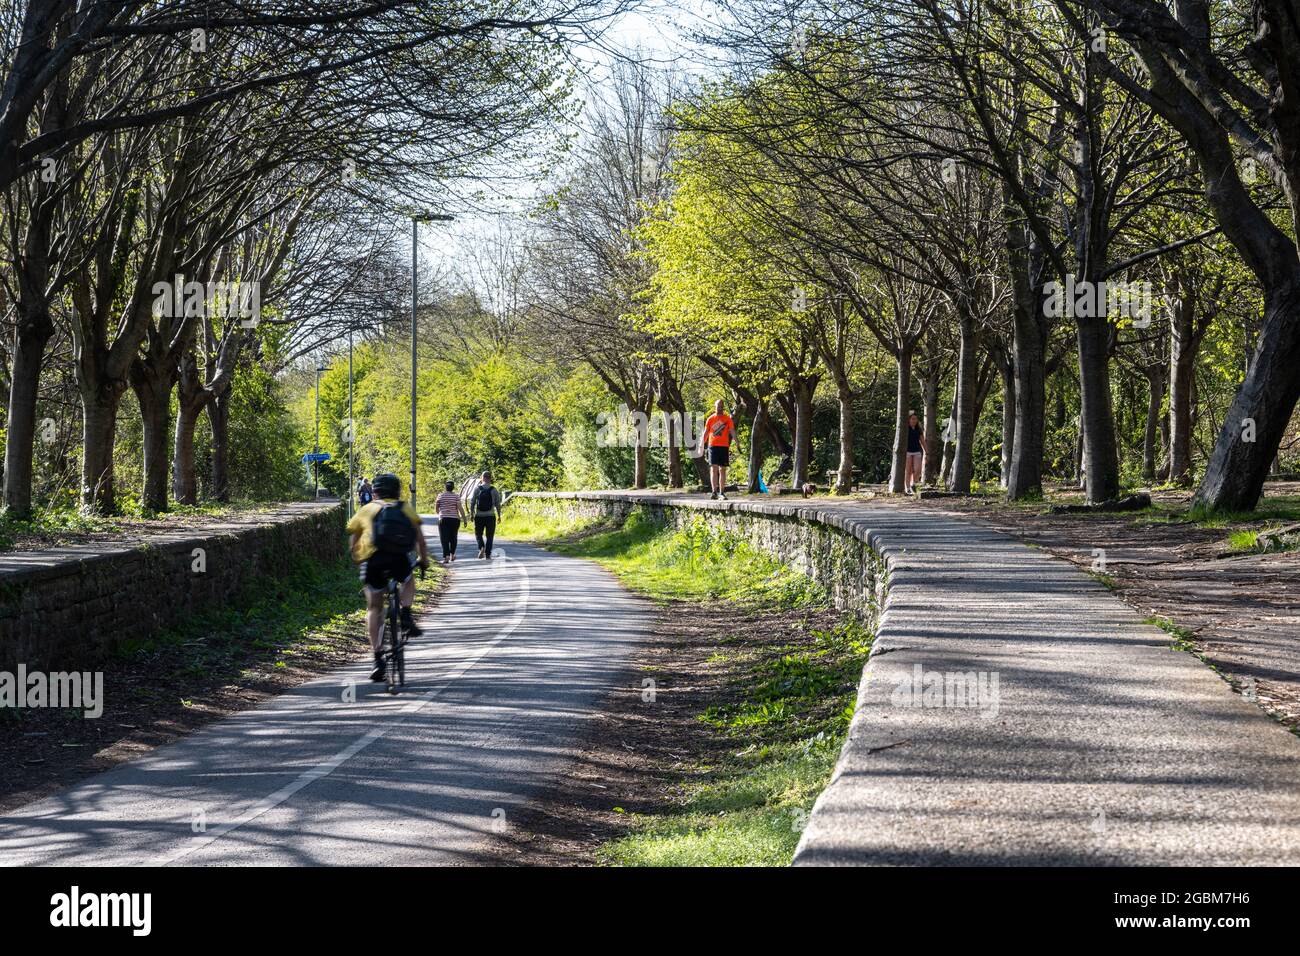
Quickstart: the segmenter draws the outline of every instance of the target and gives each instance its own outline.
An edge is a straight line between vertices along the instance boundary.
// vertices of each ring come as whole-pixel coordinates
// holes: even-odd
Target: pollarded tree
[[[530,83],[531,72],[513,74],[489,52],[517,37],[547,57],[570,40],[588,37],[622,9],[621,0],[496,0],[472,4],[402,0],[259,0],[250,4],[233,0],[14,0],[0,17],[0,189],[51,159],[59,161],[77,144],[104,133],[160,126],[250,93],[275,92],[302,82],[346,91],[354,102],[368,102],[373,116],[384,115],[379,100],[393,96],[413,101],[412,91],[430,88],[427,79],[442,77],[428,108],[431,116],[461,95],[457,85],[470,78],[461,67],[449,68],[448,57],[471,65],[479,80],[510,84]],[[91,90],[85,110],[53,129],[36,122],[61,82]],[[182,64],[182,83],[175,83],[177,62],[223,43],[242,52],[237,58]],[[411,72],[426,70],[426,82],[411,84]]]
[[[742,146],[706,133],[683,132],[678,135],[672,172],[672,194],[639,229],[646,256],[653,269],[647,293],[646,328],[659,339],[682,341],[731,388],[751,420],[749,481],[756,482],[761,441],[766,437],[780,453],[791,455],[792,482],[798,485],[807,479],[810,454],[812,397],[816,387],[818,356],[795,291],[801,280],[782,260],[787,240],[770,218],[752,215],[754,207],[738,201],[730,171],[741,166]],[[792,444],[777,431],[770,414],[771,401],[779,402],[791,424]],[[802,305],[816,301],[816,291],[805,288]]]
[[[1300,361],[1300,252],[1297,248],[1297,227],[1300,223],[1300,109],[1295,92],[1300,88],[1300,37],[1293,4],[1283,0],[1255,0],[1247,5],[1212,4],[1206,0],[1182,0],[1171,7],[1134,0],[1058,0],[1060,8],[1079,22],[1092,11],[1138,55],[1146,74],[1135,78],[1112,68],[1114,81],[1177,130],[1196,154],[1203,178],[1205,196],[1224,233],[1239,252],[1263,289],[1264,307],[1261,330],[1247,372],[1225,420],[1194,502],[1209,510],[1239,511],[1254,508],[1300,395],[1300,378],[1294,371]],[[1280,196],[1290,220],[1285,226],[1276,221],[1269,204]]]
[[[633,415],[647,420],[662,389],[663,368],[655,337],[644,330],[644,302],[641,294],[649,282],[650,265],[639,253],[638,227],[666,194],[670,143],[666,112],[672,96],[672,86],[642,67],[622,66],[615,71],[612,99],[597,103],[590,113],[591,131],[577,148],[561,185],[540,211],[538,236],[531,249],[532,308],[550,330],[550,340],[563,356],[586,363]],[[635,444],[634,487],[646,487],[648,463],[648,443],[639,436]]]

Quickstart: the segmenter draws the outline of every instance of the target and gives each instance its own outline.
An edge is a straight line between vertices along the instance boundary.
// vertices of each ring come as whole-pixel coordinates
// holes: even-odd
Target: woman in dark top
[[[924,445],[922,439],[922,432],[917,414],[910,412],[908,422],[908,440],[905,473],[905,493],[913,494],[917,485],[921,482],[924,452]]]

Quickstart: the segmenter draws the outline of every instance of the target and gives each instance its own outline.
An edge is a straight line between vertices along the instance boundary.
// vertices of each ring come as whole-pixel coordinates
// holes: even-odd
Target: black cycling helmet
[[[372,487],[375,497],[394,500],[399,499],[401,495],[401,484],[399,478],[393,473],[383,473],[375,476],[372,482]]]

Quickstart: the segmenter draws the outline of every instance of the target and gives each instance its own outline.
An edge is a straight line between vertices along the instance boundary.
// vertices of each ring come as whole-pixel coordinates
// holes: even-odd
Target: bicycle
[[[400,623],[400,584],[391,578],[386,585],[386,604],[381,644],[381,653],[386,672],[387,689],[390,694],[396,694],[405,683],[404,662],[404,649],[408,636]]]
[[[400,583],[390,578],[386,586],[386,603],[383,628],[381,639],[381,653],[386,673],[387,689],[390,694],[396,694],[399,688],[405,686],[404,648],[409,639],[409,635],[401,625],[400,608]],[[422,581],[425,576],[425,570],[422,566],[419,570]]]

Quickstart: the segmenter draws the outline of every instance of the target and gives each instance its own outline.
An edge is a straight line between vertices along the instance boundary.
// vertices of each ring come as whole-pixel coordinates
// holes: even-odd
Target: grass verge
[[[0,552],[27,549],[38,549],[94,540],[112,540],[150,531],[173,530],[179,524],[190,524],[199,527],[213,519],[255,514],[277,507],[276,503],[240,501],[187,506],[174,504],[165,514],[144,512],[134,501],[125,503],[118,514],[106,516],[87,514],[72,506],[34,509],[30,515],[20,518],[8,513],[0,514]]]
[[[742,666],[731,681],[734,699],[708,707],[698,719],[726,738],[732,747],[716,764],[691,768],[697,779],[682,784],[662,813],[641,815],[630,834],[601,846],[596,857],[607,864],[638,866],[781,866],[789,864],[813,803],[829,781],[851,720],[857,684],[870,647],[870,636],[857,621],[848,620],[828,630],[812,630],[809,644],[793,644],[787,649],[742,655]]]
[[[228,606],[200,613],[178,627],[165,630],[147,639],[122,642],[114,652],[121,661],[148,663],[153,670],[161,669],[168,683],[187,679],[244,681],[264,676],[267,671],[291,669],[296,660],[306,660],[333,650],[351,649],[364,643],[364,605],[356,566],[349,559],[323,565],[306,559],[299,561],[284,579],[250,588]],[[417,609],[437,591],[444,569],[432,564],[423,582],[417,573]]]
[[[625,834],[596,848],[596,860],[605,864],[639,866],[788,865],[813,802],[829,780],[851,719],[857,686],[873,637],[857,619],[832,612],[826,593],[801,573],[759,551],[737,536],[715,530],[701,518],[678,530],[666,530],[635,510],[621,526],[548,520],[568,533],[542,542],[557,552],[598,561],[632,589],[655,599],[671,614],[708,614],[722,602],[743,608],[769,624],[718,636],[709,664],[724,668],[716,691],[690,722],[690,739],[673,742],[685,752],[664,774],[668,784],[657,804],[636,814]],[[519,528],[538,529],[532,517],[512,525],[507,533],[517,537]],[[777,620],[791,621],[795,624],[778,629]]]

